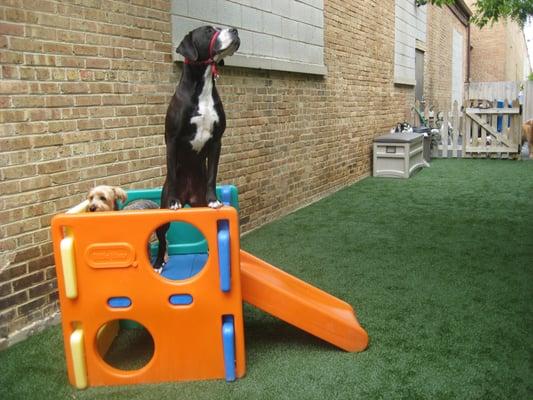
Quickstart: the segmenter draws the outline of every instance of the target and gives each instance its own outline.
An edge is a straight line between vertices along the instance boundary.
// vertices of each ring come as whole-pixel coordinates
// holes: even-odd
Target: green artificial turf
[[[533,343],[533,162],[488,160],[435,160],[431,166],[407,180],[368,178],[321,201],[250,233],[241,240],[244,249],[341,298],[354,306],[360,322],[370,335],[370,347],[363,353],[346,353],[253,308],[245,306],[247,375],[236,382],[212,381],[88,389],[80,392],[70,387],[67,381],[60,328],[54,327],[0,353],[0,399],[310,399],[533,399],[532,353]]]

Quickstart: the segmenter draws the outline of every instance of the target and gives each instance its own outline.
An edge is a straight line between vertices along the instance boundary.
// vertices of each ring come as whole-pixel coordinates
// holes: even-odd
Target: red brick
[[[78,129],[81,130],[88,130],[101,129],[103,126],[102,120],[98,119],[91,119],[87,120],[79,120],[78,123]]]
[[[0,310],[6,310],[11,307],[15,306],[24,302],[28,300],[28,296],[26,292],[20,292],[4,298],[0,298]]]
[[[43,46],[43,52],[46,53],[58,54],[71,55],[73,54],[73,49],[72,45],[68,44],[54,43],[44,43]]]
[[[3,22],[0,26],[0,35],[19,36],[24,36],[25,26],[20,24],[16,24],[8,23]]]
[[[50,80],[51,76],[51,74],[50,69],[38,68],[40,69],[36,69],[36,80],[41,81],[43,81]]]
[[[56,94],[60,93],[60,84],[56,83],[40,83],[39,85],[39,89],[40,93],[47,94]]]
[[[38,14],[38,24],[41,25],[59,28],[65,29],[69,29],[70,25],[70,19],[66,17],[57,15],[45,14]]]
[[[17,308],[18,313],[22,315],[27,315],[33,311],[34,311],[40,308],[44,305],[45,305],[47,301],[45,298],[41,297],[41,298],[36,299],[22,305]]]
[[[56,96],[49,96],[45,98],[45,101],[46,107],[69,107],[74,105],[74,98],[71,96],[63,95],[60,95]]]
[[[24,149],[30,149],[31,143],[30,138],[26,137],[15,137],[11,138],[0,138],[0,147],[4,151],[12,151]]]
[[[74,98],[76,106],[90,106],[101,105],[102,101],[102,97],[99,95],[88,95],[84,96],[75,96],[75,98]]]
[[[37,258],[28,262],[28,272],[30,273],[36,271],[44,270],[48,268],[49,267],[54,265],[54,258],[52,254],[45,256]],[[49,279],[49,277],[45,275],[45,279]]]
[[[15,110],[10,109],[6,110],[0,110],[0,123],[22,122],[28,120],[28,113],[25,111]]]
[[[63,67],[78,68],[82,68],[85,66],[85,62],[84,58],[80,57],[66,56],[58,56],[57,59],[57,65]]]
[[[66,160],[59,160],[55,161],[51,161],[37,165],[37,170],[39,174],[48,174],[63,171],[67,170],[66,169]]]
[[[0,93],[3,94],[17,94],[28,93],[29,91],[29,85],[27,82],[15,81],[2,81],[2,83],[0,86]]]
[[[23,0],[22,4],[25,9],[29,9],[35,11],[41,11],[43,12],[55,14],[57,9],[56,6],[55,2],[50,1],[38,0],[39,1],[31,0]]]
[[[71,31],[61,30],[63,31],[59,31],[57,40],[62,41],[60,42],[77,43],[83,43],[85,40],[85,33],[75,31]]]
[[[93,46],[74,45],[73,50],[74,54],[80,56],[93,56],[98,55],[98,47],[94,46]]]
[[[33,137],[32,138],[32,146],[35,148],[45,147],[52,146],[57,146],[62,144],[62,139],[60,135],[54,134],[52,135],[40,135]]]
[[[37,38],[41,40],[50,40],[54,41],[57,40],[57,30],[54,28],[46,27],[31,25],[26,25],[26,36],[34,38]]]
[[[24,62],[26,65],[43,66],[52,66],[56,65],[56,57],[52,55],[32,54],[24,54]]]
[[[57,290],[57,286],[56,281],[49,281],[38,285],[34,287],[29,290],[29,295],[30,299],[32,299],[47,295]]]
[[[36,258],[40,256],[40,252],[38,248],[36,247],[32,247],[27,249],[17,251],[16,255],[13,261],[13,263],[20,263]],[[15,290],[17,290],[17,287],[15,287]]]
[[[61,92],[67,94],[88,93],[89,93],[89,85],[86,83],[77,82],[75,83],[62,83],[61,86]]]
[[[99,58],[87,58],[86,61],[86,66],[87,68],[98,69],[109,69],[111,65],[111,63],[109,59]]]
[[[15,96],[17,97],[13,97],[13,106],[17,108],[25,108],[44,107],[45,105],[45,100],[43,97],[37,96]]]

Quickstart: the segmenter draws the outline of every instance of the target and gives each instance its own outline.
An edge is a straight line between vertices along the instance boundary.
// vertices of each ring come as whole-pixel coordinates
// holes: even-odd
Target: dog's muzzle
[[[222,49],[217,50],[215,49],[217,41],[223,30],[217,29],[212,36],[209,44],[208,49],[209,59],[202,61],[192,61],[186,58],[184,61],[185,64],[196,65],[210,65],[213,76],[215,80],[219,78],[219,74],[217,66],[217,61],[214,59],[217,55],[226,53],[231,55],[237,51],[240,45],[240,39],[238,36],[238,32],[236,28],[231,28],[226,31],[232,36],[228,46]]]

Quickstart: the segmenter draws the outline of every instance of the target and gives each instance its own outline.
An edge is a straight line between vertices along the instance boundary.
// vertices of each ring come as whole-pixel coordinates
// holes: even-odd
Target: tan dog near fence
[[[526,140],[528,142],[529,154],[529,158],[531,159],[533,155],[533,118],[532,120],[526,121],[522,126],[522,136],[521,140],[522,146]]]

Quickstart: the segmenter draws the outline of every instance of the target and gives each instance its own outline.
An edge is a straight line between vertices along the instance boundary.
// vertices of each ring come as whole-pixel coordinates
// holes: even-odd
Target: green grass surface
[[[319,202],[253,232],[241,239],[244,249],[341,298],[354,306],[360,322],[370,335],[371,345],[364,353],[345,353],[251,307],[245,306],[247,364],[247,376],[233,383],[212,381],[73,390],[67,381],[60,328],[54,327],[0,353],[0,399],[320,399],[533,399],[532,353],[533,343],[533,162],[485,160],[435,160],[431,166],[408,180],[368,178]]]

